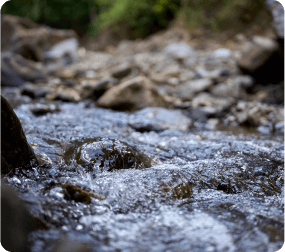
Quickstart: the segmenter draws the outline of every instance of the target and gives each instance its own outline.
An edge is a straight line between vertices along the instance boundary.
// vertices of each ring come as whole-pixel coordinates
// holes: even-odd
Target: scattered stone
[[[48,51],[44,53],[43,57],[43,61],[46,63],[55,65],[55,67],[58,67],[58,65],[62,65],[65,66],[74,63],[78,58],[77,54],[78,46],[78,42],[76,38],[70,38],[56,44],[48,50]]]
[[[231,58],[232,52],[230,49],[223,48],[219,48],[221,49],[218,49],[212,52],[210,56],[209,56],[211,60],[220,59],[228,59],[230,56]]]
[[[82,99],[81,98],[78,92],[75,90],[71,88],[66,88],[64,89],[60,89],[55,92],[56,93],[51,93],[47,94],[46,99],[52,101],[61,100],[59,101],[68,102],[78,102]]]
[[[218,78],[221,74],[221,70],[218,69],[211,71],[206,70],[204,67],[199,66],[195,68],[196,75],[200,78],[212,78],[210,79]]]
[[[16,168],[23,167],[31,167],[32,161],[35,165],[38,161],[31,147],[28,143],[20,122],[18,118],[13,109],[7,100],[1,95],[1,173],[3,174],[7,173]]]
[[[57,106],[53,104],[47,104],[49,105],[43,104],[37,104],[31,108],[30,109],[31,112],[36,116],[41,116],[46,114],[49,113],[59,112],[60,111],[58,107],[59,106]]]
[[[212,117],[219,118],[224,117],[227,111],[235,104],[235,100],[231,97],[226,99],[224,98],[217,98],[212,96],[208,93],[203,93],[198,94],[193,100],[192,99],[191,105],[188,109],[188,116],[194,120],[200,122],[205,122],[210,118],[214,118]]]
[[[191,57],[195,57],[195,50],[189,45],[183,42],[179,42],[177,43],[171,44],[167,46],[163,49],[163,53],[164,53],[170,57],[171,57],[177,60],[182,60]]]
[[[131,64],[125,63],[127,64],[123,64],[116,67],[111,70],[112,74],[111,73],[112,77],[119,79],[119,80],[127,76],[131,73],[133,68],[133,67],[129,65]]]
[[[266,0],[265,2],[267,7],[271,13],[273,19],[273,23],[274,29],[279,39],[283,40],[284,42],[284,8],[280,2],[279,1],[271,0]]]
[[[243,98],[247,98],[246,91],[247,90],[252,87],[254,83],[253,79],[249,76],[235,76],[237,77],[227,79],[226,83],[220,83],[216,85],[213,86],[210,91],[214,95],[220,97],[226,97]]]
[[[259,102],[251,102],[239,101],[236,107],[231,108],[231,113],[232,113],[237,123],[238,123],[243,126],[253,127],[257,127],[263,125],[269,125],[269,124],[273,125],[279,123],[279,122],[284,120],[284,108],[277,106],[270,105],[266,104],[263,104]]]
[[[25,84],[25,80],[20,76],[19,76],[17,72],[10,67],[2,61],[1,68],[1,85],[4,86],[15,87],[19,87]]]
[[[241,56],[237,62],[239,68],[244,74],[248,74],[254,77],[258,83],[277,83],[284,80],[284,55],[281,55],[279,50],[278,43],[275,41],[264,37],[254,36],[252,41],[246,44],[244,48]]]
[[[147,107],[159,107],[159,106],[163,107],[167,106],[167,104],[163,97],[158,94],[156,87],[152,84],[150,80],[145,77],[140,76],[122,83],[116,86],[111,88],[102,95],[97,102],[97,105],[101,107],[109,108],[117,110],[136,110],[141,109]]]
[[[21,95],[29,96],[30,98],[34,99],[38,99],[44,97],[45,97],[50,93],[53,91],[47,86],[45,85],[36,85],[29,83],[28,82],[20,91]]]
[[[33,22],[26,18],[9,15],[2,15],[1,18],[1,38],[3,42],[1,46],[2,51],[10,51],[21,55],[22,57],[36,61],[42,61],[44,56],[44,52],[48,51],[51,47],[60,42],[67,39],[77,37],[75,31],[71,30],[63,30],[55,29],[45,26],[37,24]]]
[[[192,124],[192,120],[183,115],[181,111],[177,110],[171,110],[163,108],[146,108],[134,113],[130,116],[129,125],[136,130],[140,132],[148,132],[152,131],[159,132],[163,131],[167,129],[188,130]]]
[[[284,121],[280,121],[282,122],[279,122],[274,125],[274,129],[276,133],[280,133],[284,134]]]
[[[72,79],[76,78],[77,72],[71,69],[61,68],[55,72],[54,75],[59,78],[62,79]]]
[[[211,118],[207,120],[206,129],[212,130],[216,130],[218,126],[220,123],[219,119],[215,118]]]
[[[213,81],[207,78],[203,78],[205,79],[199,79],[190,81],[179,85],[175,92],[175,94],[179,96],[181,99],[185,101],[190,100],[194,97],[195,94],[208,90],[213,84]]]
[[[36,63],[33,61],[24,58],[20,55],[15,54],[10,52],[5,52],[1,54],[1,78],[3,78],[1,82],[3,86],[21,86],[27,81],[33,82],[47,80],[47,72],[41,63]]]
[[[274,104],[283,105],[284,103],[284,82],[282,81],[281,83],[277,84],[265,85],[267,86],[261,85],[254,85],[251,91],[253,94],[254,92],[253,99],[253,100],[257,100],[263,102]]]
[[[104,78],[94,83],[86,83],[83,88],[81,95],[82,98],[83,96],[83,99],[92,99],[96,101],[97,100],[109,89],[115,86],[119,83],[118,79],[109,77],[111,78]]]

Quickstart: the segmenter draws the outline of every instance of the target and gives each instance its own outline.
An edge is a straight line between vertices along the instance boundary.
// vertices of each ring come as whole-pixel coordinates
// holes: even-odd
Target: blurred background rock
[[[149,0],[137,1],[119,0],[115,1],[109,0],[84,0],[80,1],[72,0],[15,0],[6,2],[2,8],[1,13],[25,17],[37,23],[46,25],[54,28],[67,29],[74,29],[79,36],[81,41],[88,49],[99,50],[103,49],[108,45],[116,45],[123,39],[134,40],[132,39],[144,38],[154,33],[173,25],[183,26],[191,31],[192,39],[199,38],[210,38],[219,33],[218,37],[222,40],[233,38],[237,34],[241,33],[247,36],[258,33],[260,34],[265,32],[272,27],[272,18],[269,9],[274,5],[274,1],[254,0],[213,0],[209,1],[195,0]],[[280,19],[279,26],[280,31]]]

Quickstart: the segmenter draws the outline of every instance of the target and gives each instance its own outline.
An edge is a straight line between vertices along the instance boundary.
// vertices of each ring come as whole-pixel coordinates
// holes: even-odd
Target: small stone
[[[195,56],[195,52],[193,48],[189,45],[183,42],[179,42],[177,43],[171,44],[167,46],[163,49],[163,53],[167,54],[168,56],[178,60],[187,58]]]
[[[136,110],[141,109],[145,107],[149,107],[166,106],[168,105],[161,95],[159,95],[157,90],[155,86],[151,82],[148,78],[140,76],[129,80],[111,88],[102,95],[97,102],[97,105],[101,107],[111,108],[117,110]]]

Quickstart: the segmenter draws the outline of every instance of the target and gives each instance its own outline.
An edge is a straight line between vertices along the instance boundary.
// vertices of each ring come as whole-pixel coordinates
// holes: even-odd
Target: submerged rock
[[[167,105],[167,103],[162,96],[158,94],[156,87],[152,84],[150,80],[145,77],[140,76],[127,81],[122,83],[116,86],[111,88],[101,96],[97,102],[97,105],[101,107],[109,108],[117,110],[136,110],[141,109],[147,107],[163,107]]]
[[[94,175],[106,171],[111,171],[121,169],[131,169],[129,168],[141,169],[146,168],[151,166],[151,161],[149,157],[142,153],[136,150],[136,148],[129,146],[129,145],[118,140],[104,139],[94,142],[88,142],[82,145],[76,149],[75,153],[73,152],[74,146],[77,146],[81,144],[75,143],[68,148],[65,154],[65,159],[67,163],[70,163],[74,158],[78,165],[79,164],[87,168],[87,172],[92,172],[90,173]]]
[[[22,127],[20,122],[18,118],[13,109],[7,100],[1,95],[1,173],[7,173],[12,170],[16,168],[23,167],[27,167],[31,166],[31,161],[37,163],[37,159],[32,148],[28,143]]]

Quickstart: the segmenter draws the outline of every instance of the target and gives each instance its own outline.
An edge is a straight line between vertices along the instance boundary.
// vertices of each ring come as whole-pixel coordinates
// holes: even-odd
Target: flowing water
[[[204,127],[187,127],[187,120],[172,127],[166,123],[165,127],[150,131],[156,119],[150,115],[148,121],[149,126],[140,131],[131,125],[132,113],[116,112],[83,104],[58,103],[60,111],[37,117],[30,112],[35,104],[24,104],[14,109],[21,121],[28,140],[35,150],[41,164],[28,171],[19,169],[3,178],[18,190],[27,207],[36,215],[50,225],[51,229],[34,231],[29,236],[32,251],[53,251],[57,240],[67,238],[82,242],[93,251],[186,251],[277,251],[283,245],[284,235],[284,202],[283,198],[284,146],[283,135],[262,135],[257,132],[221,130],[208,130]],[[165,120],[173,120],[165,109]]]

